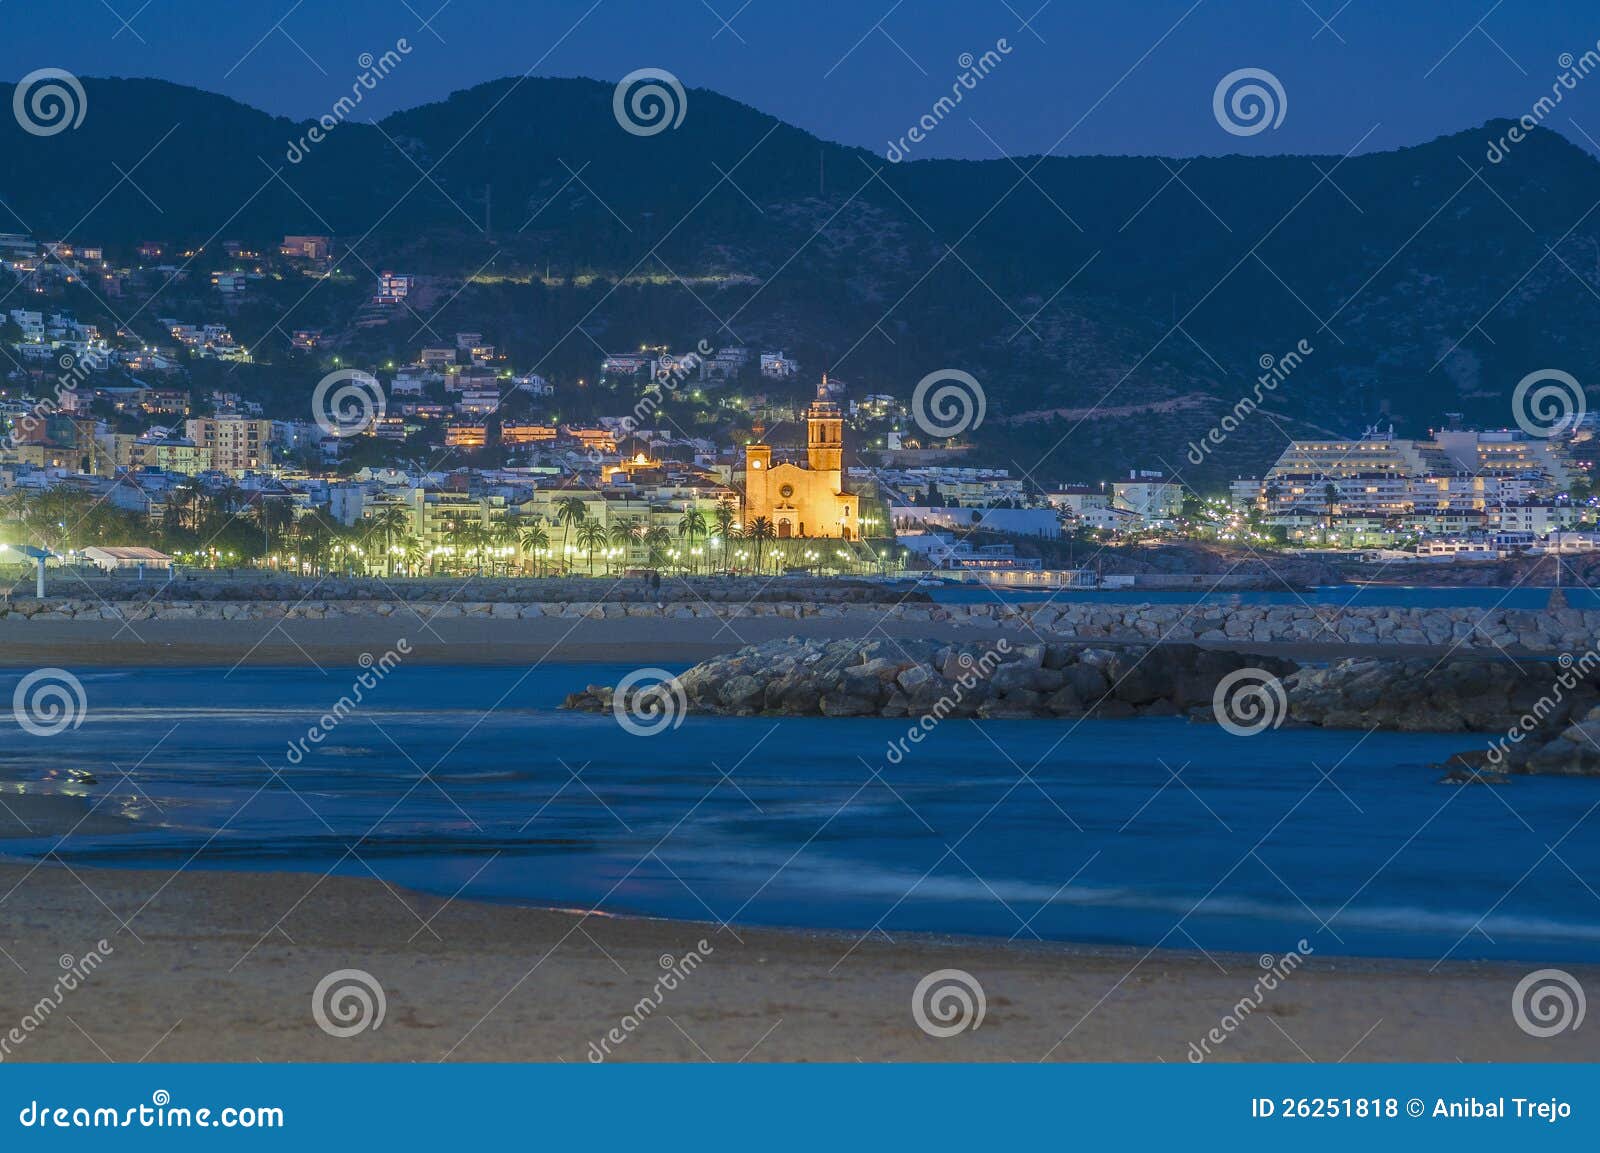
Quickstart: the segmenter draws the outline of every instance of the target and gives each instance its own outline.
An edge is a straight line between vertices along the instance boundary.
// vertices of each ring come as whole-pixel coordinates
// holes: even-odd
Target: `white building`
[[[386,304],[398,303],[405,300],[414,286],[415,277],[408,274],[400,274],[384,271],[378,276],[378,288],[374,298],[375,302]]]
[[[1585,513],[1593,511],[1578,505],[1530,501],[1513,503],[1509,502],[1492,506],[1488,510],[1490,526],[1501,531],[1531,533],[1537,536],[1545,536],[1553,532],[1574,529],[1585,521]]]
[[[1131,472],[1128,480],[1113,483],[1112,507],[1135,513],[1149,526],[1174,519],[1181,513],[1183,498],[1183,486],[1165,480],[1162,474],[1150,472]]]
[[[760,357],[760,370],[763,375],[777,379],[793,377],[799,372],[799,363],[786,357],[782,350],[774,352],[761,352]]]
[[[81,555],[92,564],[105,571],[132,570],[146,569],[156,571],[164,571],[170,569],[172,561],[171,557],[156,550],[143,547],[108,547],[93,546],[83,549]]]

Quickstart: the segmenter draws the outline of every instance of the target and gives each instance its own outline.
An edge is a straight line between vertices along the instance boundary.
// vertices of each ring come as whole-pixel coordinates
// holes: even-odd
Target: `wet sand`
[[[60,957],[82,958],[103,937],[112,950],[97,970],[3,1058],[9,1061],[584,1061],[614,1027],[624,1038],[607,1059],[669,1061],[1187,1061],[1191,1045],[1233,1012],[1262,973],[1258,958],[921,937],[887,939],[608,917],[457,901],[396,890],[374,879],[282,874],[108,870],[0,863],[0,1034],[24,1018],[62,972]],[[1589,1027],[1541,1041],[1523,1034],[1511,1015],[1512,989],[1531,966],[1378,962],[1312,956],[1214,1048],[1213,1061],[1600,1061],[1600,1032]],[[912,1017],[913,992],[922,976],[945,967],[966,970],[984,989],[988,1009],[980,1027],[944,1039],[926,1035]],[[364,969],[383,986],[387,1009],[381,1026],[344,1039],[329,1036],[312,1019],[313,990],[327,974],[339,969]],[[663,973],[705,940],[702,963],[630,1030],[622,1024]],[[1589,989],[1600,988],[1600,969],[1572,968]]]

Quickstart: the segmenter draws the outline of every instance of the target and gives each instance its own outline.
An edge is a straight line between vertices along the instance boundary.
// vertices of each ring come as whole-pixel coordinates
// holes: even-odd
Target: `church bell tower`
[[[807,447],[809,469],[816,472],[842,473],[842,430],[843,420],[840,407],[829,399],[826,373],[818,387],[817,396],[808,412],[807,421],[808,432]]]

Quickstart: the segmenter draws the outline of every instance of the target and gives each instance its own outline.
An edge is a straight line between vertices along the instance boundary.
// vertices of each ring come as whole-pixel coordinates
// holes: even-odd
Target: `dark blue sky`
[[[0,0],[0,75],[12,80],[46,65],[85,75],[154,76],[220,92],[276,113],[304,118],[321,113],[361,70],[357,58],[408,37],[414,51],[364,106],[378,114],[444,97],[451,90],[503,75],[587,76],[610,81],[641,67],[666,68],[689,86],[713,88],[819,135],[882,152],[956,82],[962,53],[980,54],[1004,37],[1013,50],[912,156],[990,157],[1005,152],[1112,153],[1341,152],[1393,148],[1525,111],[1556,82],[1563,52],[1579,56],[1600,41],[1600,9],[1590,0],[1141,0],[650,0],[112,0]],[[1212,111],[1212,93],[1221,76],[1249,66],[1278,76],[1287,94],[1287,113],[1278,128],[1245,138],[1221,131]],[[1599,72],[1579,82],[1545,124],[1600,152]]]

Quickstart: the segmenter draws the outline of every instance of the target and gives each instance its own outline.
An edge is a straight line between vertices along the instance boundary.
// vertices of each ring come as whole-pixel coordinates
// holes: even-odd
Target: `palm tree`
[[[515,525],[504,518],[492,523],[487,530],[487,541],[497,550],[508,549],[517,542],[518,536]],[[502,567],[505,574],[509,575],[510,560],[508,555],[497,561]]]
[[[624,566],[630,558],[630,552],[634,544],[641,538],[642,527],[638,517],[623,517],[610,524],[608,535],[610,545],[621,550]]]
[[[192,483],[184,483],[174,487],[167,499],[165,507],[165,514],[177,529],[198,531],[198,509],[201,499],[201,493],[197,486]],[[42,497],[39,508],[44,508]]]
[[[219,511],[231,521],[248,502],[248,494],[234,483],[228,482],[217,495],[217,506]]]
[[[20,532],[26,521],[31,503],[28,489],[16,488],[9,497],[3,498],[8,517],[17,524]]]
[[[396,540],[405,534],[410,524],[410,518],[404,509],[397,505],[390,504],[380,509],[369,520],[369,526],[373,535],[381,544],[386,560],[388,574],[392,577],[394,566],[394,555],[391,550]]]
[[[475,563],[480,559],[476,554],[482,542],[483,527],[475,520],[465,520],[453,519],[446,522],[445,534],[450,543],[449,547],[451,551],[450,562],[452,566],[465,563],[467,556],[473,556]]]
[[[286,497],[276,495],[260,497],[255,503],[254,514],[262,532],[263,553],[271,553],[279,548],[294,518],[293,506]]]
[[[578,497],[566,497],[557,503],[554,520],[563,527],[563,556],[564,558],[570,530],[581,525],[587,520],[587,508],[585,500]]]
[[[597,550],[605,548],[608,542],[608,535],[604,526],[597,520],[590,519],[583,522],[578,526],[577,543],[578,547],[588,552],[590,576],[594,574],[594,555]]]
[[[727,569],[729,543],[733,536],[737,519],[737,512],[732,501],[724,501],[719,503],[713,515],[713,520],[717,527],[717,534],[722,541],[722,554],[723,568]]]
[[[407,536],[400,542],[409,573],[416,576],[428,561],[429,553],[427,545],[419,537]]]
[[[491,538],[491,531],[479,522],[473,522],[466,525],[459,534],[467,553],[473,557],[475,575],[483,575],[483,562],[487,552]]]
[[[536,523],[522,530],[520,536],[520,544],[525,554],[531,553],[536,556],[536,572],[542,576],[544,564],[543,552],[548,549],[550,541],[549,533],[540,525]]]
[[[342,566],[346,574],[352,576],[357,575],[357,568],[365,570],[367,547],[370,543],[365,525],[359,523],[349,526],[336,523],[330,526],[333,542],[333,551],[337,558],[337,563]]]
[[[765,543],[775,539],[776,533],[773,524],[765,517],[757,517],[749,525],[746,532],[746,537],[755,543],[755,567],[757,572],[761,571]]]
[[[684,512],[678,522],[677,531],[680,538],[686,538],[691,556],[694,555],[695,537],[704,538],[707,532],[707,523],[704,513],[698,508],[691,505]]]
[[[610,521],[608,527],[608,538],[613,545],[620,545],[629,543],[637,537],[639,521],[637,517],[631,516],[622,516]]]
[[[653,568],[665,567],[672,538],[671,533],[663,526],[656,526],[644,531],[643,540],[648,550],[648,563]]]
[[[448,519],[443,523],[441,535],[448,544],[437,554],[433,564],[447,572],[453,568],[458,557],[464,553],[464,543],[465,523],[455,519]]]
[[[333,543],[333,535],[328,525],[317,514],[313,513],[302,517],[294,526],[295,546],[301,561],[314,574],[319,570]]]

